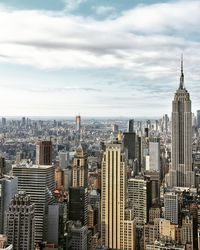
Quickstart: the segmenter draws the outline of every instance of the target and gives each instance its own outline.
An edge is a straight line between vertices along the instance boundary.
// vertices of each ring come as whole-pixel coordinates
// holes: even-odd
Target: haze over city
[[[2,0],[0,4],[0,27],[1,31],[0,40],[0,88],[1,96],[0,103],[1,109],[0,116],[73,116],[79,113],[83,116],[146,116],[150,117],[170,113],[173,94],[177,86],[180,70],[180,59],[182,52],[184,55],[185,85],[191,94],[193,111],[197,111],[200,88],[199,82],[200,44],[199,32],[200,20],[200,2],[195,0],[187,1],[139,1],[105,0],[101,1],[93,0],[47,0],[43,1],[9,0]]]

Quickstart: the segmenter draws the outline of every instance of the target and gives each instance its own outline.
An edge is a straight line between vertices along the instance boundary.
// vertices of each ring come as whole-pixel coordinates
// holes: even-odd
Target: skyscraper
[[[159,171],[160,169],[160,139],[156,137],[150,137],[149,142],[149,153],[150,159],[149,166],[150,170],[154,170]]]
[[[81,127],[81,116],[79,115],[77,116],[76,117],[76,130],[80,135]]]
[[[132,132],[130,133],[134,132],[134,119],[130,119],[128,123],[128,132]]]
[[[87,192],[88,167],[87,162],[87,153],[86,149],[83,144],[81,144],[77,147],[72,168],[72,187],[69,188],[69,219],[75,221],[80,220],[83,226],[87,225],[87,201],[88,197]]]
[[[16,177],[10,176],[8,176],[4,175],[6,176],[1,176],[0,181],[0,233],[2,234],[4,231],[5,217],[5,213],[13,197],[17,192],[18,186],[18,180]]]
[[[200,128],[200,110],[197,110],[197,128]]]
[[[77,148],[75,154],[74,161],[72,169],[72,186],[75,187],[87,187],[88,173],[87,156],[87,152],[84,146],[85,145],[80,144]]]
[[[102,167],[102,176],[101,174],[102,182],[101,211],[101,230],[102,244],[110,249],[126,249],[135,250],[135,221],[133,218],[133,213],[130,211],[125,209],[127,204],[126,203],[126,162],[124,149],[122,144],[116,141],[106,144],[106,149],[103,156]]]
[[[13,175],[18,177],[18,191],[26,191],[27,194],[31,196],[31,200],[35,205],[35,243],[39,243],[44,240],[46,240],[47,234],[47,211],[48,205],[53,203],[54,200],[53,195],[55,188],[55,179],[54,181],[55,173],[55,167],[51,165],[49,166],[45,165],[33,165],[29,164],[24,165],[23,164],[19,165],[12,165]]]
[[[34,214],[34,206],[31,202],[31,198],[24,192],[19,192],[19,194],[15,194],[15,195],[6,213],[6,233],[8,237],[8,243],[13,245],[13,250],[33,250],[34,248],[35,227]]]
[[[186,187],[190,187],[194,185],[194,175],[192,171],[192,119],[191,104],[190,95],[184,86],[183,59],[181,62],[181,74],[179,87],[176,92],[172,104],[172,154],[171,167],[169,175],[169,185],[172,186]]]
[[[86,226],[87,224],[87,208],[88,204],[87,201],[88,197],[87,192],[87,188],[81,187],[70,187],[69,190],[69,220],[76,221],[80,221],[83,226]]]
[[[38,141],[36,147],[36,164],[39,165],[52,165],[52,141]]]
[[[169,192],[164,194],[164,218],[171,221],[171,223],[178,224],[178,194],[172,193],[173,192]]]

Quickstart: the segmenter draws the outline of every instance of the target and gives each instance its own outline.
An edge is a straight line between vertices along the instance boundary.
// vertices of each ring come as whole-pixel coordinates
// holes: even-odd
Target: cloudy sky
[[[73,116],[77,114],[84,116],[159,116],[171,112],[171,103],[175,91],[179,84],[181,52],[184,56],[185,86],[191,94],[194,113],[200,106],[200,0],[165,1],[147,0],[58,0],[0,0],[0,116],[7,116],[45,116]]]

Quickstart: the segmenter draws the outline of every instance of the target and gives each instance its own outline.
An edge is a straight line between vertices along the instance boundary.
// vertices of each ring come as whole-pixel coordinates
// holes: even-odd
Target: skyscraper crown
[[[181,71],[180,82],[179,89],[184,89],[184,79],[183,66],[183,54],[181,57]]]

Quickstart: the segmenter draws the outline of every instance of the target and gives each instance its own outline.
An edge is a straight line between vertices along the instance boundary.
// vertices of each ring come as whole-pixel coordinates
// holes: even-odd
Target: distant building
[[[47,242],[50,244],[54,244],[57,246],[63,246],[64,242],[64,222],[66,210],[65,205],[60,203],[56,203],[58,204],[53,204],[48,206],[48,224],[47,228],[48,228],[47,238]]]
[[[128,132],[133,133],[134,131],[134,119],[130,119],[132,120],[129,120],[128,125]]]
[[[149,158],[150,156],[149,168],[150,170],[154,170],[159,171],[160,169],[160,139],[156,137],[150,137],[149,140]]]
[[[164,194],[164,218],[167,220],[171,221],[171,223],[178,224],[178,194],[172,193],[173,192],[169,192]]]
[[[71,245],[71,249],[74,250],[85,250],[89,249],[87,247],[87,226],[82,226],[81,223],[76,222],[72,227],[71,232],[71,237],[72,237],[71,241],[72,241]]]
[[[77,131],[80,135],[81,129],[81,116],[79,115],[77,116],[76,117],[76,133]]]
[[[0,233],[2,234],[4,233],[5,219],[5,213],[8,208],[11,201],[14,196],[17,192],[18,188],[18,178],[13,176],[8,176],[4,175],[6,176],[1,176],[0,181]]]
[[[69,220],[74,221],[80,221],[84,227],[85,226],[87,225],[87,211],[88,199],[87,188],[81,187],[70,187],[69,190]]]
[[[38,141],[36,145],[36,165],[52,165],[52,142],[50,141]]]
[[[59,165],[61,168],[62,169],[66,169],[68,167],[69,163],[69,153],[65,151],[59,151]]]
[[[133,210],[135,218],[136,218],[137,226],[142,228],[144,225],[144,224],[148,222],[148,212],[150,207],[151,201],[150,194],[151,196],[150,184],[151,183],[147,181],[142,177],[139,177],[135,178],[130,178],[128,181],[128,201],[130,206]]]
[[[197,110],[197,128],[200,128],[200,110]]]
[[[124,147],[127,148],[128,152],[128,159],[130,159],[134,160],[136,157],[136,136],[135,132],[127,132],[123,133],[124,137]]]
[[[35,237],[35,229],[34,210],[34,206],[31,202],[31,198],[24,192],[19,192],[19,193],[15,195],[6,213],[6,234],[8,238],[8,243],[13,245],[13,250],[32,250],[34,249]]]
[[[72,186],[75,187],[87,187],[88,179],[88,171],[87,156],[87,152],[84,146],[85,145],[80,144],[77,148],[75,153],[74,162],[72,168]]]
[[[0,177],[5,174],[6,174],[6,166],[5,157],[1,156],[0,157]]]

